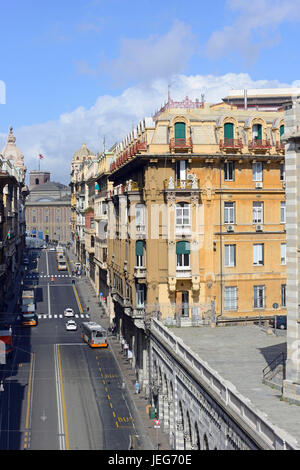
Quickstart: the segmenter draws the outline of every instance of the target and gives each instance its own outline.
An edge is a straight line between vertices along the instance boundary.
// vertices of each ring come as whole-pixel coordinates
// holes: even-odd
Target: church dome
[[[24,165],[24,157],[22,153],[18,147],[16,145],[16,138],[13,133],[13,129],[14,128],[10,127],[10,131],[7,139],[7,143],[2,150],[1,153],[6,160],[11,160],[13,163],[15,167],[19,168],[24,171],[26,170],[25,166]]]
[[[91,156],[94,156],[94,153],[88,149],[85,143],[83,143],[79,150],[76,151],[73,156],[73,162],[87,160],[88,158],[89,160]]]

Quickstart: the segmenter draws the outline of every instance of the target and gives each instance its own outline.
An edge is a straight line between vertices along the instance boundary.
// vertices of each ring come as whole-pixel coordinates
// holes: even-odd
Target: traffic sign
[[[273,307],[275,310],[278,309],[279,306],[278,303],[273,303]]]

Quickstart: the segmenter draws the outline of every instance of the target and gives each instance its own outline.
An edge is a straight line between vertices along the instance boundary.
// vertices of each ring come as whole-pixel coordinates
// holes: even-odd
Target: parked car
[[[66,330],[69,331],[76,331],[77,329],[77,325],[75,321],[74,320],[70,320],[66,322]]]
[[[287,328],[287,319],[286,315],[277,315],[273,318],[269,320],[270,327],[271,325],[274,329],[275,327],[275,317],[276,319],[276,327],[277,329],[281,329],[283,330]]]
[[[74,310],[71,308],[66,308],[64,311],[64,316],[67,317],[74,317],[75,313],[74,315]]]

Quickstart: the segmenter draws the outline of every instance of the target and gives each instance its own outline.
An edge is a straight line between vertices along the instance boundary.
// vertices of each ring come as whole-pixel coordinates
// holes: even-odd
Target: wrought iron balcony
[[[174,138],[170,139],[170,151],[180,150],[181,151],[188,150],[192,150],[193,149],[192,140],[191,138]]]
[[[271,143],[269,139],[261,140],[263,139],[254,139],[249,142],[248,143],[248,148],[249,150],[258,151],[265,151],[271,149]]]
[[[243,148],[243,146],[242,139],[224,138],[225,139],[221,139],[220,142],[219,146],[221,150],[239,150]]]

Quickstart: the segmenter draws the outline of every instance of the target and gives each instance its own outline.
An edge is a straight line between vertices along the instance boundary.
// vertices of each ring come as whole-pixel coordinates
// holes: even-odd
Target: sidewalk
[[[168,434],[163,432],[163,424],[161,421],[159,430],[154,428],[154,420],[149,418],[147,405],[150,403],[142,391],[140,394],[135,394],[134,386],[136,379],[136,375],[130,364],[128,359],[123,355],[120,342],[115,336],[109,336],[109,346],[115,358],[120,370],[120,374],[123,381],[123,385],[128,393],[130,403],[130,407],[133,414],[137,435],[136,442],[132,442],[132,447],[136,450],[155,450],[159,447],[160,450],[172,450],[169,443]],[[97,297],[91,283],[87,277],[83,276],[82,278],[78,278],[75,285],[83,309],[89,306],[90,319],[99,323],[106,329],[110,326],[108,318],[103,308],[99,304]],[[72,249],[67,251],[67,255],[70,261],[70,267],[72,270],[72,264],[78,261],[73,253]]]

